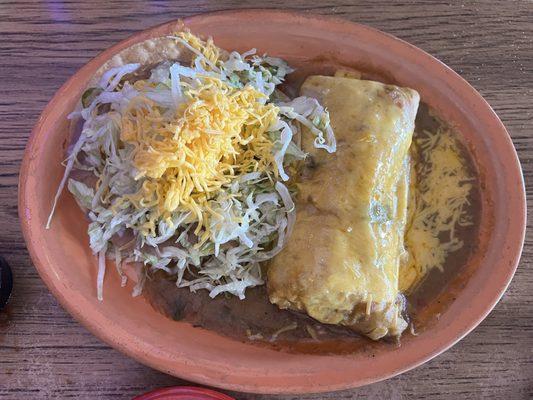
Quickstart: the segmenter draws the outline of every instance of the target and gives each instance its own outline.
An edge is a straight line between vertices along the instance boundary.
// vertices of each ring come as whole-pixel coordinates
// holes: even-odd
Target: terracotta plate
[[[74,317],[105,342],[139,361],[164,372],[197,382],[239,391],[282,393],[328,391],[363,385],[390,377],[417,366],[444,351],[463,337],[482,321],[502,296],[516,269],[524,239],[525,221],[525,194],[520,166],[509,135],[492,109],[470,85],[442,63],[419,49],[393,37],[370,28],[341,20],[273,11],[244,11],[201,15],[186,19],[185,24],[196,34],[212,35],[220,47],[242,51],[252,48],[287,59],[290,63],[302,67],[321,60],[378,71],[392,81],[418,90],[423,100],[435,109],[442,118],[455,124],[471,150],[482,177],[483,201],[479,252],[462,268],[469,276],[453,302],[434,325],[416,337],[406,337],[399,348],[384,347],[349,355],[318,355],[290,354],[241,343],[167,319],[156,312],[141,298],[131,298],[129,289],[121,289],[115,273],[108,271],[104,289],[104,302],[98,302],[95,291],[96,261],[89,248],[84,217],[69,194],[62,195],[51,230],[44,229],[54,194],[63,172],[61,164],[67,141],[67,116],[74,107],[92,74],[111,56],[134,43],[175,31],[177,25],[175,21],[139,33],[98,55],[63,85],[44,110],[36,125],[27,147],[20,177],[19,213],[30,254],[42,278],[59,301]]]

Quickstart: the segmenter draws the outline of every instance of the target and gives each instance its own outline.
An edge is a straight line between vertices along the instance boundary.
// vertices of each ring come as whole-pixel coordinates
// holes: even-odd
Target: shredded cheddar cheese
[[[171,124],[163,118],[160,112],[148,98],[141,102],[132,102],[122,118],[121,140],[134,146],[134,165],[138,171],[137,178],[146,177],[140,191],[129,198],[140,207],[157,206],[160,215],[153,215],[152,222],[146,227],[153,229],[153,221],[160,216],[167,218],[179,207],[189,210],[196,216],[198,223],[197,232],[201,229],[210,212],[207,201],[225,185],[229,184],[236,174],[259,171],[277,174],[272,155],[272,143],[266,134],[278,115],[278,108],[272,104],[263,104],[264,95],[250,86],[239,90],[216,78],[202,77],[203,84],[197,88],[186,88],[185,94],[188,99],[177,111],[177,116]]]
[[[194,232],[198,233],[202,228],[209,229],[207,221],[213,212],[206,203],[238,174],[260,171],[277,176],[278,172],[274,164],[271,141],[266,133],[276,120],[280,109],[271,103],[266,103],[267,96],[249,85],[242,88],[237,88],[218,78],[207,75],[199,75],[198,80],[201,84],[196,85],[180,82],[181,89],[186,99],[178,107],[175,118],[170,122],[162,114],[160,109],[150,99],[140,96],[130,103],[122,118],[121,140],[135,147],[133,163],[138,172],[136,179],[146,178],[139,192],[127,197],[139,208],[148,207],[158,208],[144,227],[148,232],[154,232],[156,220],[160,218],[170,219],[173,212],[179,208],[188,210],[194,215],[198,224]],[[201,59],[204,64],[217,65],[220,52],[210,38],[206,43],[189,32],[180,32],[177,37],[182,38],[192,50],[206,57]],[[136,81],[135,88],[141,90],[150,83],[144,81]],[[208,237],[209,231],[203,237]]]
[[[201,55],[206,59],[201,58],[199,60],[201,64],[204,68],[216,66],[219,64],[221,52],[219,48],[215,45],[212,38],[210,37],[205,41],[194,35],[188,30],[186,30],[176,33],[175,37],[181,39],[183,44],[196,54]]]

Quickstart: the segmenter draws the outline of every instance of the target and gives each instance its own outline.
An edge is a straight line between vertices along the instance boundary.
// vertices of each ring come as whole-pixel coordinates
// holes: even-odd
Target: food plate
[[[131,297],[129,291],[120,289],[119,278],[109,273],[104,283],[105,301],[100,303],[95,296],[96,262],[87,244],[86,222],[71,196],[62,195],[51,230],[44,229],[63,169],[60,164],[69,141],[67,116],[73,109],[94,73],[112,56],[136,43],[177,31],[179,23],[174,21],[139,33],[105,51],[87,64],[60,89],[44,110],[34,129],[26,150],[20,177],[19,213],[30,254],[43,280],[64,307],[93,333],[112,346],[141,362],[167,373],[197,382],[239,391],[271,393],[295,393],[328,391],[359,386],[391,377],[421,364],[449,348],[481,322],[499,300],[514,274],[523,244],[525,229],[525,194],[520,165],[508,133],[492,109],[470,85],[442,63],[415,47],[393,37],[370,28],[338,19],[270,11],[242,11],[199,15],[184,20],[185,26],[197,34],[214,37],[219,47],[242,52],[254,47],[259,50],[284,59],[301,70],[314,66],[334,65],[354,68],[376,74],[389,82],[415,89],[440,118],[454,125],[470,152],[480,174],[482,202],[478,243],[475,253],[461,269],[447,291],[432,302],[449,300],[450,304],[431,325],[418,334],[402,338],[401,346],[368,346],[347,354],[309,354],[285,352],[243,343],[182,323],[175,322],[155,312],[144,299]]]

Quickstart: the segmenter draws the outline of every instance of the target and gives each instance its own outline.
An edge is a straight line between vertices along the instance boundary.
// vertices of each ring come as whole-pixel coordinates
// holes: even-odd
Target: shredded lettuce
[[[320,104],[316,99],[303,96],[296,98],[289,102],[280,104],[280,112],[288,118],[298,121],[315,135],[314,147],[326,150],[330,153],[336,152],[336,142],[333,130],[330,125],[329,113]]]

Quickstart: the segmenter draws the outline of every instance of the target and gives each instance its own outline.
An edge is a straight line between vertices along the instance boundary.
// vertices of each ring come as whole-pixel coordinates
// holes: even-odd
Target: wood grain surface
[[[94,55],[139,30],[173,19],[215,10],[265,7],[294,9],[302,12],[333,15],[372,26],[402,38],[436,56],[459,73],[480,91],[500,116],[512,136],[523,166],[528,196],[533,193],[533,2],[529,1],[304,1],[155,1],[138,2],[123,0],[65,0],[33,1],[0,0],[0,221],[0,251],[14,268],[15,287],[9,313],[0,317],[0,398],[13,399],[75,398],[80,399],[127,399],[146,391],[163,386],[180,385],[185,382],[141,365],[102,343],[71,318],[56,302],[38,276],[28,255],[20,230],[17,214],[17,184],[19,168],[27,138],[42,109],[62,83]],[[231,393],[236,399],[408,399],[421,398],[444,399],[533,399],[533,236],[530,231],[527,236],[521,264],[509,289],[495,309],[479,327],[449,351],[420,367],[393,379],[363,388],[327,394],[279,397],[237,393]]]

